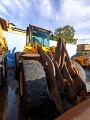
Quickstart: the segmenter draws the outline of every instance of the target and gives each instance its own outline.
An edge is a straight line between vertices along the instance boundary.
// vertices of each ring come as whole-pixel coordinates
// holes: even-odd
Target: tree
[[[78,39],[76,38],[74,38],[75,31],[73,27],[69,25],[66,25],[66,26],[55,29],[54,35],[54,39],[57,40],[59,39],[57,38],[61,38],[60,37],[66,40],[66,43],[75,44],[76,44],[76,43]]]

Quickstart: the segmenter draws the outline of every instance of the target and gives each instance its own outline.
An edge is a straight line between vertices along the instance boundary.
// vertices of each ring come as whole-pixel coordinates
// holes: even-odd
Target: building
[[[16,29],[16,25],[8,21],[7,21],[4,19],[0,17],[0,23],[3,30],[6,31],[13,33],[26,35],[26,30],[21,29],[17,28]]]
[[[14,68],[15,66],[15,52],[19,51],[23,51],[24,47],[26,43],[26,30],[21,29],[17,28],[16,29],[16,25],[8,21],[7,21],[4,19],[0,17],[0,23],[3,30],[4,35],[6,39],[8,46],[7,58],[8,68]]]

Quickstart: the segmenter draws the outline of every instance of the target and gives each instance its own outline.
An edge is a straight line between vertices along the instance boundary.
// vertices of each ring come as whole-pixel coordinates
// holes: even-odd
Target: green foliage
[[[76,43],[78,39],[76,38],[74,38],[75,31],[73,27],[69,25],[66,25],[66,26],[55,29],[54,35],[54,39],[57,40],[59,39],[57,38],[62,38],[66,40],[66,42],[72,44],[76,44]]]

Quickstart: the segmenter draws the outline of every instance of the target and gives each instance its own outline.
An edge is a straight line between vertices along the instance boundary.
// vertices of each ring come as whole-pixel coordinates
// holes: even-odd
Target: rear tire
[[[20,69],[19,64],[20,60],[20,56],[23,54],[26,54],[22,52],[16,52],[15,55],[15,79],[18,80],[19,80]]]
[[[19,66],[19,62],[20,52],[16,52],[15,55],[15,79],[19,80],[19,71],[20,73]]]

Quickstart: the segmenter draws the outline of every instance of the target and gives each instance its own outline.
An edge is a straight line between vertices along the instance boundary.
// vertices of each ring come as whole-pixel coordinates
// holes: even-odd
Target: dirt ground
[[[5,79],[5,83],[4,87],[0,87],[0,120],[21,120],[20,118],[21,114],[20,109],[20,104],[18,90],[18,82],[15,78],[15,74],[13,73],[15,73],[14,69],[9,69],[8,71],[8,75],[6,81]],[[86,81],[87,91],[90,92],[90,79],[89,81],[90,75],[90,69],[85,69],[86,75]],[[27,120],[31,120],[30,118]]]

